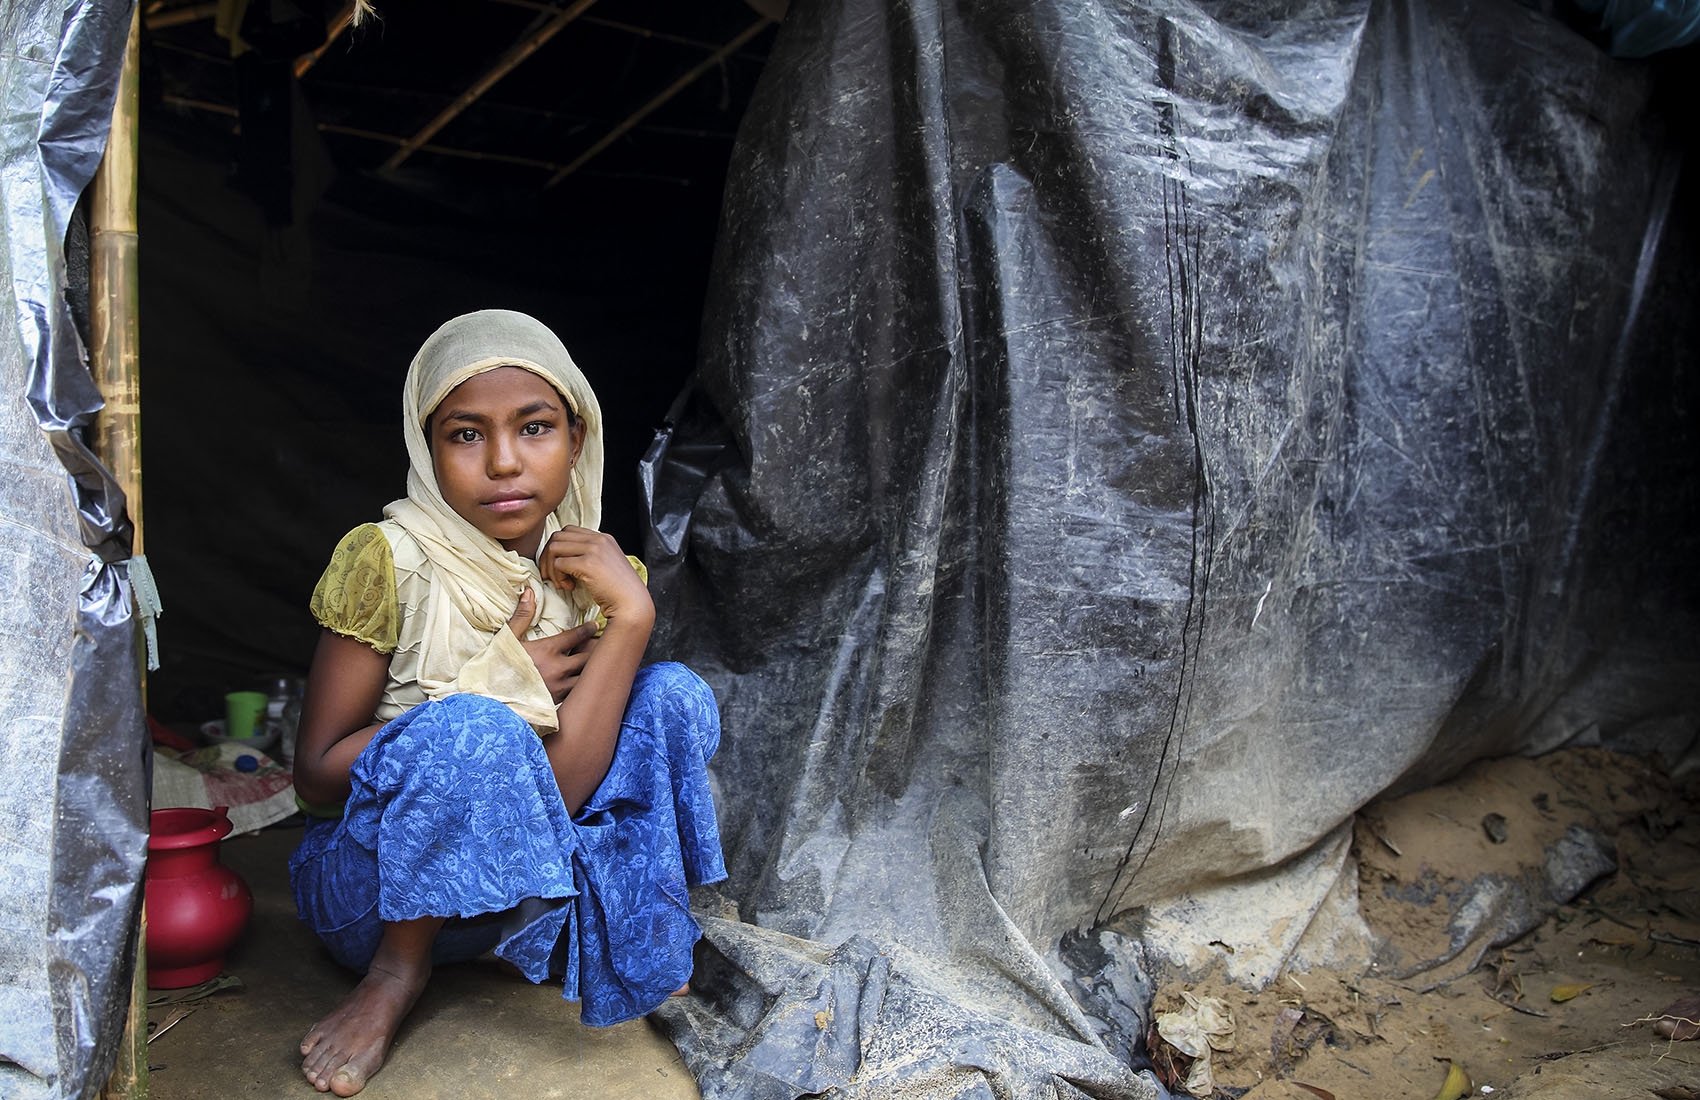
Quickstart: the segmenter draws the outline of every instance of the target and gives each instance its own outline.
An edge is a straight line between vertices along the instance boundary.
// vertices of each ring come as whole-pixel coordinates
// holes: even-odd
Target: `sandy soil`
[[[1219,998],[1231,1016],[1232,1032],[1211,1059],[1216,1096],[1266,1100],[1363,1097],[1375,1100],[1454,1100],[1461,1078],[1447,1091],[1449,1067],[1455,1064],[1469,1079],[1463,1096],[1700,1100],[1700,1042],[1670,1042],[1656,1036],[1651,1022],[1678,996],[1700,992],[1700,812],[1700,783],[1671,781],[1656,764],[1595,749],[1576,749],[1543,757],[1483,762],[1449,784],[1365,809],[1356,826],[1361,910],[1384,945],[1375,965],[1363,973],[1311,972],[1284,977],[1258,994],[1212,981],[1164,986],[1156,996],[1156,1012],[1185,1009],[1184,995]],[[1557,908],[1544,898],[1531,931],[1487,952],[1472,970],[1473,950],[1453,965],[1401,980],[1390,977],[1445,952],[1448,921],[1470,882],[1485,873],[1523,882],[1538,881],[1544,854],[1574,826],[1599,833],[1615,848],[1617,869]],[[1154,1045],[1161,1074],[1178,1053],[1162,1043]],[[1190,1060],[1179,1055],[1171,1063],[1183,1084]]]

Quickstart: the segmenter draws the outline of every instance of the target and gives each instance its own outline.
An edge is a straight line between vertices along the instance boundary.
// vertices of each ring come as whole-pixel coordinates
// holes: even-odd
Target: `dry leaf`
[[[1299,1082],[1292,1082],[1295,1086],[1308,1092],[1320,1098],[1320,1100],[1336,1100],[1335,1095],[1331,1092],[1322,1088]]]
[[[1550,998],[1553,1003],[1562,1003],[1574,998],[1591,987],[1591,983],[1579,983],[1556,986],[1551,992]]]
[[[163,1021],[151,1034],[147,1035],[144,1044],[151,1043],[195,1011],[192,1007],[180,1005],[173,1008]]]
[[[1666,1100],[1700,1100],[1700,1090],[1684,1086],[1671,1086],[1671,1087],[1652,1090],[1654,1095]]]
[[[1200,997],[1183,990],[1182,997],[1187,1006],[1183,1011],[1156,1013],[1154,1024],[1163,1042],[1194,1059],[1183,1088],[1193,1096],[1210,1096],[1215,1089],[1210,1058],[1212,1051],[1233,1050],[1235,1025],[1229,1006],[1219,998],[1206,996]]]
[[[1433,1100],[1458,1100],[1466,1094],[1473,1091],[1473,1082],[1467,1073],[1456,1062],[1449,1062],[1446,1077],[1440,1090]]]
[[[1286,1076],[1303,1056],[1303,1049],[1295,1046],[1293,1032],[1305,1014],[1301,1009],[1286,1007],[1278,1014],[1272,1028],[1271,1049],[1272,1064],[1278,1076]]]

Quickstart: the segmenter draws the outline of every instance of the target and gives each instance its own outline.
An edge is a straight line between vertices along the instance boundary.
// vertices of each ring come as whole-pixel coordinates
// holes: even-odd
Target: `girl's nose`
[[[521,464],[518,449],[513,440],[499,434],[491,440],[490,446],[486,450],[487,472],[490,477],[511,476],[521,470]]]

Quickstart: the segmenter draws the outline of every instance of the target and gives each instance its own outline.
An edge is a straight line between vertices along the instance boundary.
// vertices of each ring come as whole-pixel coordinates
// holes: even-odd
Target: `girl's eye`
[[[463,428],[451,433],[450,439],[455,442],[462,443],[471,443],[476,442],[478,438],[478,434],[475,429],[467,428]]]
[[[550,425],[545,422],[538,421],[530,422],[523,426],[522,430],[523,434],[536,436],[542,434],[549,429]]]

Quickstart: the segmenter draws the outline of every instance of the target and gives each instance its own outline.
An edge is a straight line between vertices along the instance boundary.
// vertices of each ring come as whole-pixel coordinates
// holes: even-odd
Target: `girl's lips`
[[[529,504],[531,497],[517,497],[484,502],[483,507],[499,513],[509,513],[522,510]]]

